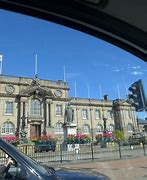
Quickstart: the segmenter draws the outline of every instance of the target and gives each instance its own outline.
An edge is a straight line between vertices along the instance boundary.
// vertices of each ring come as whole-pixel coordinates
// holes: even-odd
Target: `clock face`
[[[9,85],[6,86],[5,89],[7,93],[13,93],[15,90],[14,86],[9,84]]]
[[[57,90],[56,89],[55,94],[57,97],[61,97],[62,95],[62,91],[61,90]]]

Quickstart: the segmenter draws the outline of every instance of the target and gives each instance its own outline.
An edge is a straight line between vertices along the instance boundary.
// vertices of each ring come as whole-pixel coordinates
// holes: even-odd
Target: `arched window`
[[[58,123],[60,122],[56,123],[55,130],[55,134],[63,134],[63,130],[62,123]]]
[[[128,123],[127,128],[128,132],[133,132],[133,125],[130,123]]]
[[[103,126],[101,124],[97,124],[99,125],[96,125],[96,133],[102,132],[103,130]]]
[[[32,99],[31,102],[31,115],[34,116],[41,116],[41,104],[39,100],[37,99]]]
[[[14,127],[13,123],[9,122],[6,122],[2,125],[1,130],[1,134],[4,135],[13,135],[14,133]]]
[[[86,134],[90,134],[90,129],[89,125],[85,124],[83,127],[83,133]]]
[[[114,126],[115,125],[111,124],[108,126],[108,130],[111,132],[115,131],[114,130]]]

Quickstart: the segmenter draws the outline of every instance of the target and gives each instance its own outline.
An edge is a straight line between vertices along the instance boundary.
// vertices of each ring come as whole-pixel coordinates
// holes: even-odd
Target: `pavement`
[[[71,163],[60,165],[60,167],[72,168],[83,169],[83,168],[90,171],[93,171],[101,173],[109,177],[110,179],[115,180],[147,180],[147,157],[145,156],[143,157],[137,157],[132,159],[128,159],[114,160],[102,162],[96,161],[83,163],[69,164]]]

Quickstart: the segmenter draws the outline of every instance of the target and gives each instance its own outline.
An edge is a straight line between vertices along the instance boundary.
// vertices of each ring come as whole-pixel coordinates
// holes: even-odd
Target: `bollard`
[[[63,161],[62,152],[62,144],[60,144],[60,161],[61,165]]]
[[[93,143],[91,143],[91,147],[92,157],[92,161],[94,161],[94,156],[93,147]]]
[[[142,145],[143,143],[143,147],[144,157],[145,155],[145,146],[143,141]]]
[[[119,152],[120,160],[122,156],[121,155],[121,148],[120,141],[118,141],[119,148]]]

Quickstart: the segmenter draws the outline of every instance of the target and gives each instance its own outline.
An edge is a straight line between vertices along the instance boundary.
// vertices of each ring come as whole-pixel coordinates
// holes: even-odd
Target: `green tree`
[[[113,134],[115,139],[118,140],[124,140],[125,139],[124,132],[119,130],[116,130]]]

